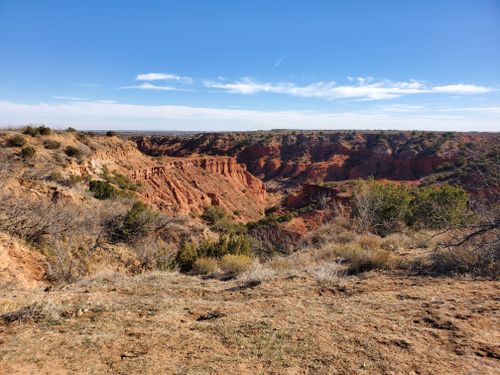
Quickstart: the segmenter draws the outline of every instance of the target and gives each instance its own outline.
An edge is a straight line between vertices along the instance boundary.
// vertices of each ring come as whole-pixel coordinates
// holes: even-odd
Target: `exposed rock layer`
[[[153,155],[187,156],[194,154],[223,155],[234,155],[238,162],[245,164],[249,172],[267,181],[279,181],[279,187],[294,187],[303,182],[336,181],[351,179],[373,177],[377,179],[402,180],[416,180],[426,177],[449,164],[455,165],[467,158],[467,145],[471,143],[489,150],[500,141],[499,134],[388,132],[311,132],[299,133],[283,131],[285,132],[228,133],[204,134],[184,138],[174,137],[143,137],[136,139],[139,149],[146,154]]]

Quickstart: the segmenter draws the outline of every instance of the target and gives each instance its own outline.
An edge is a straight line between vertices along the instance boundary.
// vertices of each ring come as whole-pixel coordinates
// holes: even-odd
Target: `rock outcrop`
[[[221,206],[241,220],[254,220],[260,218],[263,214],[267,197],[264,185],[261,181],[246,171],[245,166],[237,163],[235,159],[230,157],[193,157],[191,158],[166,158],[158,160],[158,164],[154,166],[135,170],[130,173],[132,180],[142,184],[141,195],[144,200],[164,211],[172,213],[201,213],[206,206],[213,205]]]

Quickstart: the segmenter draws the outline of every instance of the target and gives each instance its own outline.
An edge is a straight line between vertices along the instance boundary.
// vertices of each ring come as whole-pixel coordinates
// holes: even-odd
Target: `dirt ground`
[[[339,283],[319,283],[310,273],[303,272],[292,275],[281,275],[254,287],[240,287],[235,280],[224,281],[187,276],[174,273],[152,273],[134,277],[112,274],[45,291],[4,290],[0,297],[0,370],[1,374],[279,374],[500,374],[499,282],[461,279],[404,276],[393,272],[371,272],[361,277],[346,277]]]

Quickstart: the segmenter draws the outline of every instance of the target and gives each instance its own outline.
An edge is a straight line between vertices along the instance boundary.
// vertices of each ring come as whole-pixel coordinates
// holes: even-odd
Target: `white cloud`
[[[438,93],[457,94],[480,94],[489,92],[493,90],[492,88],[482,86],[478,86],[470,84],[451,84],[453,85],[436,86],[432,88],[432,92]]]
[[[63,96],[54,96],[52,97],[59,100],[76,101],[85,101],[88,99],[84,98],[75,97]]]
[[[182,83],[191,84],[192,84],[192,78],[190,77],[179,76],[174,74],[164,73],[147,73],[145,74],[141,74],[137,75],[136,80],[141,81],[154,81],[158,80],[171,81],[177,81]]]
[[[426,94],[480,94],[489,92],[493,90],[492,88],[470,84],[458,84],[439,86],[430,86],[418,81],[399,82],[385,81],[374,82],[372,77],[347,77],[351,82],[356,81],[356,85],[337,85],[335,81],[317,82],[304,86],[300,86],[290,82],[274,83],[260,83],[246,77],[241,80],[233,82],[225,82],[206,80],[204,83],[205,87],[217,89],[232,93],[244,94],[269,93],[284,94],[301,97],[313,97],[322,98],[330,100],[341,99],[375,100],[395,98],[405,95]]]
[[[461,113],[445,116],[430,112],[416,114],[408,113],[382,113],[378,111],[339,112],[299,111],[267,111],[164,105],[157,106],[149,105],[136,105],[120,103],[80,102],[25,104],[0,101],[0,126],[14,126],[30,123],[44,123],[56,127],[64,127],[71,126],[83,129],[161,130],[195,130],[206,131],[229,130],[248,130],[282,128],[309,129],[397,129],[406,130],[415,129],[419,130],[498,131],[498,117],[476,113],[471,116]]]
[[[143,83],[139,85],[123,86],[118,88],[121,89],[135,89],[146,90],[167,91],[193,91],[191,90],[186,89],[170,86],[164,86],[156,85],[149,83]]]

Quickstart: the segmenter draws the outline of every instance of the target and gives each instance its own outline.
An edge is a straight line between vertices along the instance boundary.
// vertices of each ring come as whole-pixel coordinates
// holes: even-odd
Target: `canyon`
[[[270,132],[224,133],[209,133],[183,137],[175,136],[155,136],[135,138],[139,149],[146,154],[154,156],[164,155],[182,157],[201,154],[206,155],[229,155],[235,157],[238,162],[245,165],[249,172],[265,181],[269,190],[280,191],[287,188],[296,188],[302,183],[338,181],[361,178],[369,178],[408,181],[421,181],[438,172],[459,167],[469,155],[468,146],[473,145],[484,150],[493,150],[500,140],[500,135],[494,134],[411,132],[384,132],[314,131],[306,132],[284,131],[272,131]]]

